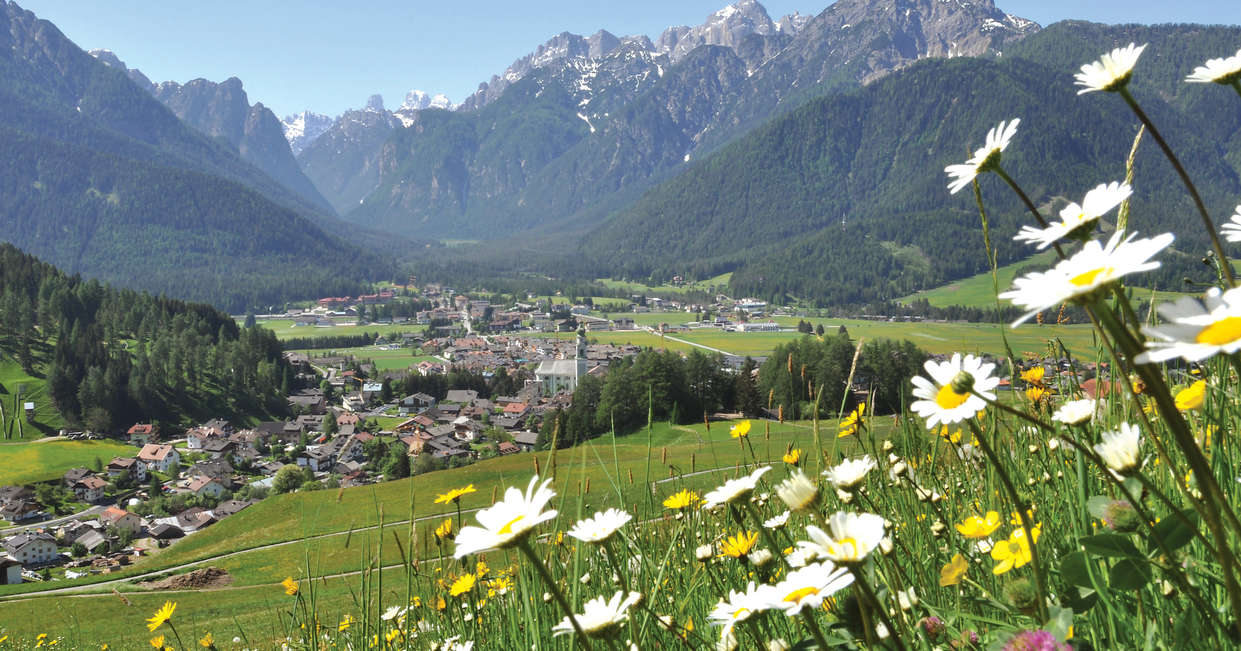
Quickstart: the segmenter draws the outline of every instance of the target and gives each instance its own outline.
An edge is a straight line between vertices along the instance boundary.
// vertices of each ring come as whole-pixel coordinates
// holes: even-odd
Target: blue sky
[[[445,94],[458,103],[482,82],[560,31],[590,34],[602,28],[618,35],[645,34],[655,38],[668,25],[698,24],[729,0],[478,0],[455,2],[420,0],[356,0],[346,3],[327,0],[179,0],[17,0],[20,5],[53,22],[83,49],[108,48],[155,81],[186,81],[199,77],[219,81],[234,75],[242,80],[252,102],[262,101],[280,116],[306,109],[332,115],[363,104],[369,94],[381,93],[390,109],[400,104],[406,91],[414,88]],[[1104,22],[1189,22],[1241,24],[1241,1],[1220,0],[996,0],[1002,10],[1046,24],[1069,17]],[[774,20],[795,10],[812,16],[826,8],[829,0],[761,0]]]

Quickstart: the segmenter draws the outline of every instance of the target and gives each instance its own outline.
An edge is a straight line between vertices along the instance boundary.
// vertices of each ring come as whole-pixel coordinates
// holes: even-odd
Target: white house
[[[172,445],[146,444],[137,455],[137,459],[145,465],[148,471],[153,471],[168,474],[178,468],[180,464],[180,454]]]
[[[140,533],[143,527],[143,523],[141,518],[135,514],[127,511],[118,507],[113,506],[106,509],[99,517],[99,521],[106,527],[114,527],[127,530],[136,535]]]
[[[5,585],[20,584],[22,581],[21,571],[22,567],[20,562],[6,554],[0,554],[0,585]]]
[[[36,565],[48,563],[56,560],[59,556],[54,538],[50,535],[42,532],[25,532],[12,537],[4,542],[4,547],[9,555],[24,565]]]
[[[200,475],[193,478],[187,485],[187,490],[195,495],[218,498],[226,492],[227,488],[219,481],[211,477]]]

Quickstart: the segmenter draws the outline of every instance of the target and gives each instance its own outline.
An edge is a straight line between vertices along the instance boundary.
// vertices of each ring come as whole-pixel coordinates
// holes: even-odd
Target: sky
[[[562,30],[587,35],[604,28],[618,36],[644,33],[654,39],[670,25],[698,25],[729,0],[350,0],[193,0],[17,0],[19,5],[52,22],[82,49],[107,48],[157,83],[168,80],[183,82],[199,77],[219,81],[234,76],[242,80],[251,102],[261,101],[279,116],[309,110],[334,116],[347,109],[361,107],[371,94],[382,94],[389,109],[397,108],[410,88],[444,94],[459,103],[482,83]],[[1229,0],[995,0],[1001,10],[1045,24],[1069,18],[1111,23],[1191,22],[1241,25],[1241,1]],[[760,0],[774,20],[794,11],[817,16],[831,0]]]

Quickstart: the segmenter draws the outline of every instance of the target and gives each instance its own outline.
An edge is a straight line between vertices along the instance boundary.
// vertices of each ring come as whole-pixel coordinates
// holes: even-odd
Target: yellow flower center
[[[807,596],[813,595],[818,593],[818,589],[814,587],[803,587],[805,588],[800,588],[790,593],[783,599],[785,602],[798,603]]]
[[[838,560],[855,560],[859,559],[858,546],[856,539],[852,537],[847,537],[837,541],[837,552]]]
[[[1241,338],[1241,317],[1228,317],[1207,326],[1201,330],[1195,338],[1196,343],[1212,345],[1224,345]]]
[[[1101,275],[1109,275],[1113,270],[1109,267],[1102,267],[1085,272],[1070,279],[1070,283],[1078,287],[1086,287],[1095,283],[1097,278]]]
[[[743,607],[736,610],[732,615],[732,619],[741,619],[743,613],[747,613],[750,612],[750,609]]]
[[[502,527],[499,531],[500,534],[507,535],[512,534],[512,528],[514,524],[521,520],[526,516],[523,515],[519,515],[511,520]]]
[[[938,391],[935,401],[938,406],[944,409],[954,409],[960,406],[966,402],[969,396],[966,394],[958,393],[952,389],[951,385],[944,385]]]

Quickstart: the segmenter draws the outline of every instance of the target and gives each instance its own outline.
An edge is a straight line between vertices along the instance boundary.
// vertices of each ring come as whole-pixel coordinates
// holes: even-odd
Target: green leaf
[[[1061,604],[1066,607],[1073,609],[1074,612],[1084,613],[1090,609],[1098,602],[1099,596],[1095,590],[1081,587],[1069,586],[1060,596]]]
[[[1063,641],[1068,637],[1069,631],[1072,627],[1074,612],[1073,608],[1065,608],[1053,605],[1049,609],[1049,621],[1044,625],[1043,629],[1051,633],[1058,640]]]
[[[1109,557],[1143,559],[1143,555],[1128,537],[1112,533],[1105,533],[1080,538],[1078,542],[1086,551],[1099,556]]]
[[[1142,588],[1150,581],[1152,572],[1150,563],[1143,559],[1123,558],[1114,564],[1109,572],[1109,584],[1113,589],[1122,590],[1136,590]]]
[[[1114,500],[1105,496],[1091,496],[1087,502],[1087,511],[1095,518],[1101,520],[1105,518],[1107,506]]]
[[[1089,560],[1085,552],[1075,551],[1066,555],[1060,565],[1060,575],[1069,585],[1089,588],[1093,587],[1088,570],[1088,565]]]
[[[1192,525],[1192,529],[1180,516],[1170,515],[1161,519],[1153,528],[1153,532],[1148,538],[1148,549],[1152,551],[1159,549],[1156,540],[1162,541],[1169,551],[1174,551],[1190,543],[1196,534],[1199,521],[1199,515],[1193,508],[1180,511]]]

